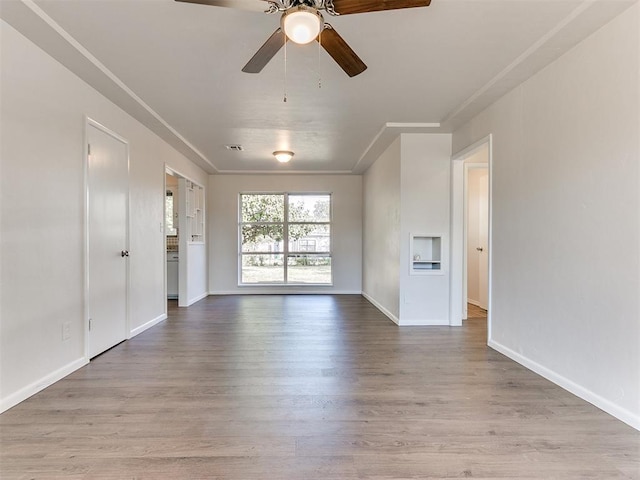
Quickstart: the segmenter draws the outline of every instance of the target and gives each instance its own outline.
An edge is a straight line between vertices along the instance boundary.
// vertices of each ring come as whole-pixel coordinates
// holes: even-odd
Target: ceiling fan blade
[[[333,4],[335,11],[341,15],[353,14],[379,11],[409,8],[420,7],[426,7],[430,5],[431,0],[333,0]]]
[[[286,37],[281,28],[278,28],[260,48],[256,53],[243,68],[242,71],[246,73],[259,73],[273,57],[284,45],[286,41]]]
[[[225,7],[264,13],[268,8],[268,3],[264,3],[268,0],[174,0],[178,2],[214,6]]]
[[[319,36],[319,40],[322,46],[336,62],[345,72],[349,77],[353,77],[365,71],[367,67],[364,63],[349,46],[339,34],[329,24],[325,24],[324,28]]]

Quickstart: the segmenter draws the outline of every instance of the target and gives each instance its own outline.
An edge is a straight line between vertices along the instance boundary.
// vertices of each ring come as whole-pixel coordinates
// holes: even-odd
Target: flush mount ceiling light
[[[282,163],[286,163],[290,161],[294,155],[294,153],[290,151],[276,151],[272,153],[278,161],[278,162]]]
[[[305,5],[299,5],[288,10],[283,14],[281,19],[282,27],[288,39],[297,44],[308,44],[317,38],[322,28],[324,21],[322,16],[317,9],[309,7]]]

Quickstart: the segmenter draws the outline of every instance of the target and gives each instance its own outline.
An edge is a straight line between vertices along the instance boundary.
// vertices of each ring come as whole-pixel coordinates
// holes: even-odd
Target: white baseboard
[[[495,341],[490,339],[487,344],[492,348],[543,377],[602,410],[634,428],[640,431],[640,416],[608,400],[546,367],[530,359]]]
[[[205,292],[200,295],[188,300],[186,305],[179,305],[179,307],[188,307],[201,300],[209,296],[209,292]]]
[[[88,360],[83,357],[72,362],[49,374],[39,380],[28,385],[0,400],[0,413],[5,411],[41,391],[70,374],[89,363]]]
[[[380,304],[372,297],[363,291],[361,295],[372,304],[385,315],[396,324],[400,325],[399,319],[383,306]]]
[[[188,304],[189,306],[207,297],[209,294],[208,292],[204,292],[204,293],[191,299],[190,299]]]
[[[471,304],[480,308],[487,310],[487,306],[482,304],[479,301],[472,299],[467,298],[467,303]]]
[[[449,320],[445,319],[402,319],[399,324],[401,326],[450,326]]]
[[[449,321],[445,319],[445,320],[418,319],[400,320],[372,297],[365,292],[361,292],[362,296],[370,302],[397,325],[402,327],[403,326],[449,326]]]
[[[167,318],[167,314],[165,313],[149,321],[142,325],[135,328],[131,330],[129,338],[132,338],[150,328],[156,325]]]
[[[319,290],[313,289],[295,290],[279,287],[274,288],[272,287],[259,288],[251,287],[242,287],[241,289],[235,290],[226,290],[210,291],[208,295],[361,295],[362,291],[340,290]]]

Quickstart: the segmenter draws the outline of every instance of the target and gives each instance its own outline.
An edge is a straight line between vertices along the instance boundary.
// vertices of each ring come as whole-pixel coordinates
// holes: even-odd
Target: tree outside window
[[[294,194],[252,193],[240,195],[240,218],[239,227],[240,249],[240,284],[331,284],[331,194]]]

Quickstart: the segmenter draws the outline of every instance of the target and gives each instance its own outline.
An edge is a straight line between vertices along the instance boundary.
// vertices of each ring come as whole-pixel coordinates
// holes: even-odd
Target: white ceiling
[[[326,18],[369,67],[363,74],[350,79],[316,43],[307,46],[287,45],[286,104],[283,100],[285,88],[284,49],[279,52],[259,75],[242,73],[241,68],[279,25],[279,16],[227,8],[181,3],[170,0],[0,0],[1,17],[209,172],[253,172],[362,173],[394,136],[401,132],[450,132],[638,0],[433,0],[430,7]],[[283,149],[295,151],[294,161],[286,165],[278,164],[270,153]],[[243,152],[226,151],[226,144],[243,144]]]

